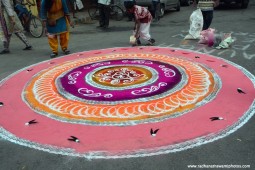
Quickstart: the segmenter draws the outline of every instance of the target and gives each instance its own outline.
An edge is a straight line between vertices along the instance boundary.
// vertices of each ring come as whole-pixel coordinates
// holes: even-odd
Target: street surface
[[[250,165],[250,169],[255,169],[255,125],[255,117],[253,116],[246,124],[235,132],[222,139],[190,149],[184,151],[162,155],[147,157],[119,159],[103,159],[89,160],[82,158],[51,154],[46,152],[41,151],[18,145],[0,138],[0,170],[83,170],[87,169],[94,170],[180,170],[191,169],[187,165]],[[205,53],[231,61],[245,68],[255,76],[255,1],[251,0],[248,9],[226,8],[215,10],[213,22],[211,26],[219,32],[227,33],[231,33],[236,40],[230,49],[219,50],[197,44],[197,40],[185,40],[183,39],[188,32],[189,26],[189,16],[195,8],[191,6],[187,7],[182,7],[180,12],[172,11],[166,13],[159,23],[153,23],[151,27],[151,35],[156,41],[156,45],[162,47],[172,47],[192,50]],[[125,47],[129,46],[129,36],[132,34],[133,22],[127,22],[126,19],[121,21],[110,21],[110,28],[106,31],[96,28],[99,23],[85,24],[80,24],[71,30],[70,45],[70,50],[72,53],[97,49],[101,49],[115,47]],[[13,36],[11,42],[10,54],[0,56],[0,80],[20,69],[49,59],[50,50],[47,41],[46,36],[38,39],[30,37],[29,38],[33,46],[33,51],[23,51],[24,46],[18,38]]]

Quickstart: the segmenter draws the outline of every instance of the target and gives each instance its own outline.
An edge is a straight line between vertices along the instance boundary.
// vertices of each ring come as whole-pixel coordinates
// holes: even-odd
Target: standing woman
[[[16,13],[13,8],[13,6],[10,1],[11,0],[0,0],[1,1],[0,6],[0,37],[3,43],[4,48],[0,53],[1,54],[3,54],[10,53],[9,46],[12,34],[13,33],[27,46],[22,50],[31,50],[32,48],[32,46],[31,46],[23,32],[23,27]]]
[[[54,58],[58,55],[58,36],[60,40],[60,45],[62,50],[65,54],[69,54],[70,52],[68,49],[69,37],[69,33],[70,25],[73,26],[73,23],[71,22],[67,4],[65,0],[42,0],[41,7],[41,17],[43,21],[43,24],[45,28],[45,32],[48,37],[48,42],[52,51],[52,53],[49,57]]]

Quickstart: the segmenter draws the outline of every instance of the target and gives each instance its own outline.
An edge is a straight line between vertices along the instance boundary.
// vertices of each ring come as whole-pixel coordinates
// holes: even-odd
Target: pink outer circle
[[[1,83],[0,90],[1,101],[5,104],[0,109],[0,136],[6,139],[19,144],[54,153],[77,156],[84,156],[88,158],[109,158],[132,157],[143,156],[173,152],[189,148],[221,138],[234,131],[246,122],[254,113],[254,104],[255,92],[253,75],[251,80],[247,75],[248,73],[245,69],[224,60],[204,54],[178,49],[174,49],[154,47],[146,47],[142,48],[115,48],[83,52],[74,54],[37,64],[26,68],[9,77]],[[141,124],[132,126],[98,126],[74,124],[57,121],[36,113],[29,108],[22,99],[21,94],[24,87],[36,73],[42,70],[66,61],[76,59],[82,57],[88,57],[114,53],[127,53],[125,52],[152,53],[158,53],[177,57],[181,57],[188,60],[203,64],[215,71],[221,79],[222,83],[222,87],[214,100],[179,117],[165,120],[161,122]],[[72,135],[78,137],[81,143],[70,142],[66,139]],[[152,137],[150,134],[150,128],[159,129],[156,137]],[[216,121],[211,121],[209,117],[221,116],[226,120]],[[35,118],[38,123],[33,125],[25,126],[25,123]],[[236,88],[241,88],[245,90],[246,94],[239,94]],[[227,67],[222,67],[222,65],[227,65]],[[27,70],[32,68],[32,72]],[[194,58],[198,56],[201,58]]]

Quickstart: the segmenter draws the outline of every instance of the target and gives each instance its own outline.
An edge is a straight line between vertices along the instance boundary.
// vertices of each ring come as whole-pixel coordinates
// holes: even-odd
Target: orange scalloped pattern
[[[70,120],[83,120],[95,122],[122,122],[136,120],[145,120],[149,118],[158,118],[176,113],[185,112],[195,107],[197,103],[201,101],[214,91],[214,87],[215,81],[211,72],[199,64],[175,57],[170,57],[165,55],[141,53],[127,54],[123,53],[121,54],[111,54],[94,57],[83,58],[63,63],[52,68],[49,68],[39,73],[28,83],[23,92],[24,97],[29,106],[36,111],[51,114],[56,117],[59,117]],[[61,74],[77,67],[90,63],[116,59],[139,59],[137,58],[144,59],[155,60],[178,66],[182,68],[187,76],[188,80],[187,84],[181,89],[167,96],[162,98],[144,102],[134,102],[117,105],[100,105],[98,104],[94,105],[79,101],[70,100],[59,94],[56,86],[55,81]]]

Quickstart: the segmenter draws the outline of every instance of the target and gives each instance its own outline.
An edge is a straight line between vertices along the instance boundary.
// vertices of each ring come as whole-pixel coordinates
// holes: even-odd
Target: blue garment
[[[62,9],[64,12],[64,16],[56,20],[56,25],[54,26],[49,26],[47,22],[46,25],[46,26],[48,33],[53,34],[60,34],[68,31],[69,28],[68,25],[66,17],[66,15],[69,15],[69,12],[68,7],[66,1],[67,0],[61,0],[62,4]],[[40,15],[43,21],[47,20],[47,12],[45,8],[45,2],[46,4],[45,0],[42,0],[41,5],[41,13]]]
[[[56,21],[56,26],[49,26],[47,23],[47,29],[48,33],[53,34],[57,34],[61,33],[66,32],[68,31],[67,22],[65,17],[63,17],[57,20]]]
[[[16,4],[14,8],[16,12],[17,10],[18,14],[18,16],[20,19],[23,15],[24,14],[28,14],[28,11],[26,7],[20,4]]]

